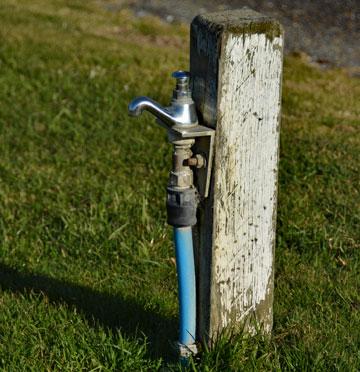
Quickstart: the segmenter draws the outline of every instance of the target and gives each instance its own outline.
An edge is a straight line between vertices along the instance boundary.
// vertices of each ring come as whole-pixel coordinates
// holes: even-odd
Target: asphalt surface
[[[189,24],[197,14],[222,10],[239,8],[246,6],[267,15],[272,16],[281,22],[285,30],[285,52],[298,52],[305,53],[313,61],[326,66],[360,67],[360,0],[273,0],[269,1],[259,0],[227,0],[222,1],[186,0],[114,0],[105,4],[109,10],[115,10],[123,8],[131,8],[137,16],[156,15],[168,22],[184,22]]]

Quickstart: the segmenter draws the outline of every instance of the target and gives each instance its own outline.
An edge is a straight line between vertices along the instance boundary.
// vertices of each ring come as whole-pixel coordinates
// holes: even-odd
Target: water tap
[[[176,80],[176,86],[173,92],[171,103],[169,107],[163,107],[153,100],[147,97],[143,96],[135,98],[128,106],[128,111],[131,116],[139,116],[145,109],[154,115],[164,124],[168,127],[171,127],[175,125],[186,126],[194,126],[198,124],[197,116],[194,102],[191,97],[191,91],[189,85],[190,76],[189,72],[183,71],[175,71],[172,75]]]

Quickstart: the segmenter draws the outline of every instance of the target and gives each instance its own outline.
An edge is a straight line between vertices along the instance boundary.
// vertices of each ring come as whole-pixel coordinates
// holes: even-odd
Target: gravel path
[[[201,13],[247,6],[253,9],[276,18],[282,23],[285,29],[286,52],[302,52],[308,54],[312,60],[321,64],[354,67],[360,67],[360,0],[273,0],[269,1],[259,0],[227,0],[221,1],[205,0],[136,0],[128,1],[116,0],[111,3],[112,10],[126,7],[130,7],[140,17],[148,14],[157,15],[169,22],[178,21],[189,23],[197,14]],[[109,3],[106,7],[110,8]]]

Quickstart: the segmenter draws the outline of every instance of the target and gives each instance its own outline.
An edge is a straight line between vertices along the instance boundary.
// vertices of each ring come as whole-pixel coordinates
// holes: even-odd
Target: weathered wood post
[[[249,320],[252,314],[265,333],[270,332],[272,327],[275,228],[276,220],[278,159],[283,49],[283,32],[279,23],[254,11],[245,9],[228,11],[196,16],[191,25],[191,47],[190,68],[194,86],[193,97],[205,124],[216,129],[214,166],[210,196],[199,209],[198,238],[196,251],[198,284],[198,336],[203,340],[209,340],[225,327],[244,324],[249,332],[253,332],[254,328]]]

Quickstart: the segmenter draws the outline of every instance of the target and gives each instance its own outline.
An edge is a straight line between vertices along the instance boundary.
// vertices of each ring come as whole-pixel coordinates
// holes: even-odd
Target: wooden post
[[[245,8],[240,10],[234,10],[197,16],[191,24],[191,47],[190,66],[193,83],[193,96],[203,121],[207,125],[216,129],[214,166],[209,198],[200,206],[196,248],[198,287],[198,309],[197,320],[198,336],[205,341],[214,337],[221,330],[230,326],[243,325],[250,334],[254,332],[254,322],[249,321],[252,314],[265,333],[270,332],[272,327],[275,228],[276,222],[277,183],[279,148],[279,134],[283,48],[283,32],[279,23],[252,10]]]

